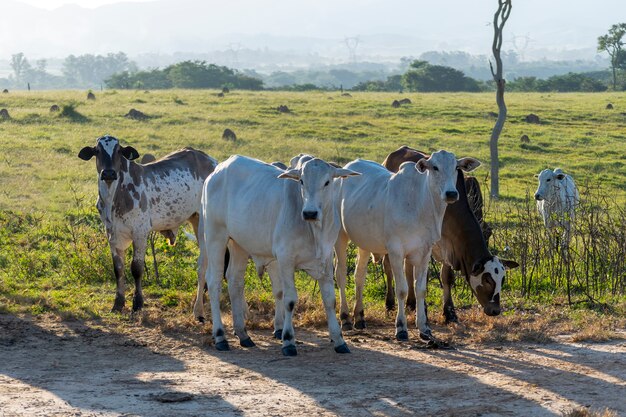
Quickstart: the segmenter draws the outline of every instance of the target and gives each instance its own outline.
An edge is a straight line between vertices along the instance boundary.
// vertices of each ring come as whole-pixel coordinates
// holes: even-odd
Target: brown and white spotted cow
[[[454,283],[454,271],[461,271],[484,310],[485,314],[492,316],[500,314],[500,293],[505,274],[505,268],[514,268],[520,265],[515,261],[500,259],[490,253],[486,242],[492,230],[482,220],[482,197],[477,179],[470,177],[465,178],[461,170],[457,170],[456,188],[459,193],[459,199],[456,203],[447,205],[443,220],[441,239],[433,248],[432,255],[437,261],[442,263],[440,277],[443,287],[443,308],[446,322],[458,322],[451,295],[451,289]],[[387,156],[383,165],[392,172],[397,172],[401,164],[408,161],[415,162],[428,157],[428,155],[404,145]],[[385,258],[384,266],[387,277],[387,307],[393,306],[393,294],[391,283],[393,276],[388,262]],[[409,286],[409,298],[406,305],[415,304],[413,285],[413,267],[407,266],[405,272]]]
[[[125,252],[132,242],[133,248],[133,256],[131,270],[135,283],[135,292],[133,300],[133,312],[141,309],[144,304],[141,285],[148,234],[152,231],[159,231],[173,243],[179,226],[189,220],[197,234],[202,188],[204,181],[217,165],[217,161],[203,152],[189,148],[178,150],[154,162],[142,165],[132,161],[140,156],[135,149],[129,146],[121,146],[117,138],[107,135],[98,139],[95,146],[84,147],[79,153],[79,159],[88,160],[95,156],[98,176],[98,195],[97,207],[105,227],[112,255],[117,286],[116,296],[112,311],[121,311],[125,303],[125,287],[124,266]]]

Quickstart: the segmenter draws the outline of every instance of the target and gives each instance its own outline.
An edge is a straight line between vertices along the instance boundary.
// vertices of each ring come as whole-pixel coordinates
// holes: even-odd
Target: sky
[[[33,59],[41,57],[63,57],[70,54],[124,52],[133,55],[148,53],[154,54],[195,53],[236,48],[283,50],[292,50],[301,54],[347,57],[346,37],[359,37],[357,55],[371,59],[398,59],[403,56],[416,56],[428,50],[460,51],[484,55],[490,54],[493,31],[491,23],[498,0],[151,0],[1,0],[3,5],[0,17],[0,61],[20,51]],[[626,21],[626,0],[514,0],[511,16],[505,27],[505,50],[516,50],[530,59],[555,59],[553,52],[571,51],[571,58],[594,59],[597,37],[605,33],[612,24]]]

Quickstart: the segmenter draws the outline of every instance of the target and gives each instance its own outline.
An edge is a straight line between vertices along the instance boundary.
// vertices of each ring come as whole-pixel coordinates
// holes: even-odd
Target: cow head
[[[560,187],[561,181],[565,179],[565,174],[559,167],[553,171],[549,169],[544,169],[538,176],[538,181],[539,183],[538,188],[535,194],[535,198],[537,201],[541,201],[547,198],[551,193],[554,189]]]
[[[472,291],[484,309],[484,313],[490,316],[495,316],[499,315],[501,311],[500,302],[500,295],[505,275],[506,268],[514,268],[520,265],[517,262],[508,260],[500,260],[497,256],[492,256],[478,261],[473,265],[472,270],[469,276],[469,283]]]
[[[415,163],[416,169],[422,173],[427,172],[429,176],[429,183],[434,192],[439,194],[441,200],[448,204],[456,202],[459,198],[459,194],[456,187],[457,168],[467,172],[471,171],[481,165],[480,162],[473,158],[462,158],[457,160],[454,154],[441,150],[434,153],[427,159],[421,159]]]
[[[90,147],[85,147],[79,152],[78,157],[86,161],[95,156],[100,188],[107,189],[114,189],[120,176],[120,171],[125,164],[123,159],[129,160],[133,160],[139,157],[139,153],[134,148],[129,146],[125,147],[121,146],[117,138],[106,135],[97,139],[96,146]]]
[[[323,223],[322,212],[323,207],[332,202],[333,198],[333,179],[360,175],[359,173],[343,168],[337,168],[318,158],[310,158],[305,161],[301,160],[296,162],[296,167],[289,170],[279,175],[278,178],[286,178],[300,182],[300,188],[303,201],[302,212],[302,218],[307,221]]]

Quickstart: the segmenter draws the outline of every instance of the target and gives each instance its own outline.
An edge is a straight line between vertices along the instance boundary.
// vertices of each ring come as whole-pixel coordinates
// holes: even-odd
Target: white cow
[[[569,243],[571,227],[571,223],[574,218],[576,208],[580,200],[578,191],[573,179],[570,175],[566,174],[559,168],[553,171],[549,169],[542,170],[538,177],[539,185],[535,195],[537,202],[537,208],[539,213],[542,217],[546,228],[551,229],[555,227],[563,228],[565,243]]]
[[[456,202],[459,198],[455,183],[457,167],[465,171],[470,171],[481,165],[478,160],[471,158],[456,159],[453,154],[445,151],[439,151],[432,154],[430,158],[402,164],[396,174],[377,163],[363,160],[355,160],[344,167],[360,172],[363,176],[347,182],[341,181],[340,194],[342,228],[336,244],[337,261],[336,275],[341,297],[341,318],[344,325],[349,325],[348,305],[345,292],[346,280],[346,247],[351,239],[359,249],[355,273],[356,293],[355,319],[363,319],[362,293],[370,253],[379,255],[388,254],[395,281],[398,310],[396,321],[396,339],[408,340],[408,333],[405,306],[408,289],[403,266],[405,259],[415,268],[417,310],[416,321],[422,337],[432,338],[426,319],[425,298],[428,264],[433,246],[441,237],[442,221],[447,204]]]
[[[220,164],[204,184],[200,225],[200,248],[198,292],[194,309],[195,316],[203,321],[202,291],[207,280],[213,323],[213,334],[217,350],[228,350],[220,312],[219,299],[225,250],[228,244],[230,259],[227,272],[228,287],[232,308],[234,330],[242,346],[255,346],[245,330],[244,315],[245,306],[244,291],[244,278],[248,257],[252,257],[258,269],[264,267],[270,275],[276,304],[275,330],[282,328],[282,354],[289,356],[297,355],[292,318],[297,299],[294,277],[295,269],[304,270],[318,280],[332,340],[338,353],[349,353],[335,314],[335,298],[332,265],[332,252],[340,227],[339,210],[334,197],[334,178],[359,175],[351,170],[333,167],[324,161],[316,158],[304,162],[296,168],[285,171],[275,166],[242,156],[233,156]]]

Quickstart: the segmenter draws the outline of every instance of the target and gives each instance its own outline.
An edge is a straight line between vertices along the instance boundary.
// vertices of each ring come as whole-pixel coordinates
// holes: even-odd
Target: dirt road
[[[564,343],[461,347],[454,350],[428,350],[416,342],[401,344],[390,339],[393,329],[381,328],[345,335],[352,352],[349,356],[335,354],[325,332],[297,329],[299,356],[292,358],[282,357],[278,341],[272,340],[270,331],[251,331],[258,347],[250,349],[239,348],[233,337],[230,352],[218,352],[202,341],[207,337],[194,333],[169,333],[138,324],[115,330],[105,325],[75,321],[63,322],[51,317],[32,318],[0,315],[0,416],[240,416],[412,416],[419,415],[456,416],[550,416],[581,406],[612,409],[626,416],[626,343],[622,341],[598,344]]]

